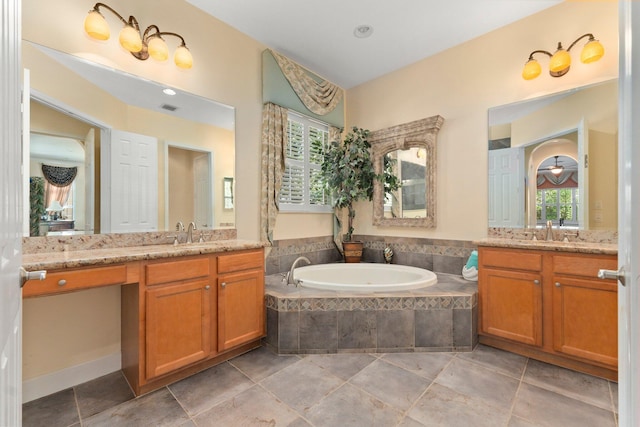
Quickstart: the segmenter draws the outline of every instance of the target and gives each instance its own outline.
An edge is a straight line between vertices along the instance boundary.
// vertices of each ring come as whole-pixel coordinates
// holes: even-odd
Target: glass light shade
[[[559,175],[563,172],[564,168],[563,166],[556,166],[551,169],[551,173],[555,175]]]
[[[551,59],[549,64],[549,68],[550,72],[555,73],[561,73],[569,68],[571,64],[571,58],[570,53],[563,49],[558,49],[554,54]]]
[[[604,48],[600,42],[596,40],[592,40],[587,43],[584,47],[581,53],[581,62],[585,63],[589,63],[594,62],[600,59],[604,54]]]
[[[164,61],[168,59],[168,48],[166,44],[162,38],[158,37],[153,37],[148,40],[148,51],[150,56],[156,60],[160,61]]]
[[[91,10],[85,19],[84,24],[84,28],[86,33],[91,37],[98,40],[105,40],[109,39],[110,35],[110,30],[108,25],[106,21],[102,15],[97,11]]]
[[[130,52],[140,52],[142,49],[142,41],[139,32],[135,28],[130,25],[125,25],[121,31],[119,35],[119,41],[121,45],[125,49]]]
[[[186,46],[182,45],[176,49],[174,56],[174,61],[176,65],[180,68],[184,69],[188,69],[192,68],[193,63],[193,59],[191,54],[189,50]]]
[[[537,78],[541,73],[541,67],[539,63],[534,59],[530,59],[525,65],[522,74],[523,79],[527,80],[531,80]]]

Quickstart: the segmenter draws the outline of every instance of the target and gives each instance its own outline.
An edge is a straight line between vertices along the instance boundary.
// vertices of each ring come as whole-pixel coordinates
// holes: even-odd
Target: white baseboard
[[[121,353],[118,352],[87,362],[27,380],[22,382],[23,403],[25,403],[74,386],[121,369]]]

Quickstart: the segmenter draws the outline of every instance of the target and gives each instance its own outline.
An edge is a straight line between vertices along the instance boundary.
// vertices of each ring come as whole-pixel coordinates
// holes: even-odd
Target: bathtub
[[[334,264],[325,264],[297,267],[294,271],[294,280],[298,281],[301,287],[328,290],[336,290],[356,292],[384,292],[419,289],[431,286],[437,283],[437,277],[434,272],[416,267],[392,264],[356,263],[338,263]]]

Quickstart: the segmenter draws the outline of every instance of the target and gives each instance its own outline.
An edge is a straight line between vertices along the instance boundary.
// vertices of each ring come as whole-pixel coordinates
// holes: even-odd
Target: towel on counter
[[[477,250],[473,250],[466,264],[462,270],[462,275],[464,279],[472,281],[476,281],[478,277],[478,254]]]

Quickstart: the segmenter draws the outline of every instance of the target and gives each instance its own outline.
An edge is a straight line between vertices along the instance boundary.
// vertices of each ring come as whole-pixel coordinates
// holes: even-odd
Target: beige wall
[[[371,208],[368,204],[359,204],[357,212],[356,233],[363,234],[442,238],[470,240],[485,237],[487,230],[487,109],[492,107],[617,77],[618,45],[617,2],[565,2],[557,6],[357,87],[348,91],[347,118],[349,127],[354,125],[374,130],[438,114],[444,117],[445,121],[438,137],[437,180],[437,228],[432,230],[372,227]],[[579,45],[572,49],[573,64],[568,74],[560,78],[552,78],[544,73],[534,81],[526,81],[521,78],[521,70],[530,52],[536,49],[554,50],[559,40],[566,46],[587,31],[593,33],[605,46],[606,54],[600,61],[587,66],[579,62]],[[548,64],[543,56],[540,60],[543,70]]]

